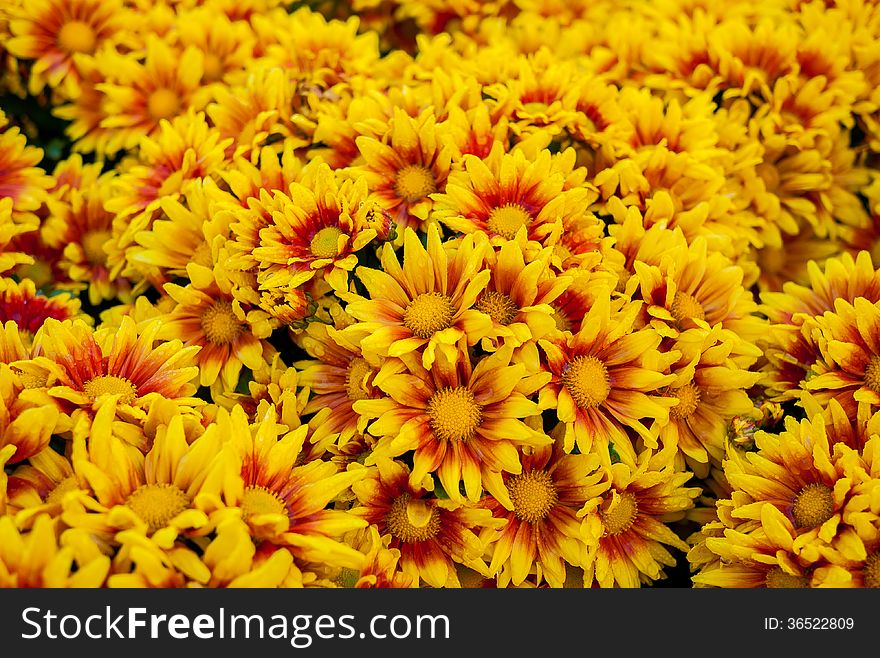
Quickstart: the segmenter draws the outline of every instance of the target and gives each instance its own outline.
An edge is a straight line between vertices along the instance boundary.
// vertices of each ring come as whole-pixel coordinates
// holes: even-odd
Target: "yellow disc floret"
[[[103,248],[106,242],[111,238],[111,231],[90,231],[85,234],[82,239],[82,248],[87,261],[93,265],[102,265],[106,263],[108,256]]]
[[[126,378],[113,375],[99,375],[86,382],[83,388],[83,392],[92,400],[96,400],[103,395],[120,395],[119,401],[124,404],[132,404],[137,398],[137,389],[133,383]]]
[[[579,356],[568,363],[563,372],[562,382],[579,408],[586,408],[597,407],[606,400],[611,390],[608,372],[602,361],[592,356]]]
[[[813,483],[804,486],[795,498],[792,507],[792,514],[796,526],[800,528],[813,528],[822,524],[833,516],[834,510],[834,499],[832,490],[823,483]]]
[[[480,311],[488,315],[497,323],[503,326],[511,324],[516,318],[519,312],[519,308],[515,302],[507,295],[496,291],[487,291],[480,298],[475,306],[476,310]]]
[[[432,430],[437,438],[448,441],[466,441],[473,438],[482,420],[482,407],[477,404],[471,391],[464,387],[447,387],[436,391],[430,399],[427,406],[427,412]]]
[[[163,119],[169,119],[177,115],[181,106],[180,100],[177,93],[171,89],[167,88],[158,88],[149,97],[147,103],[147,109],[150,116],[156,121]]]
[[[682,420],[687,418],[697,409],[700,399],[700,390],[692,384],[688,384],[684,386],[670,390],[670,396],[678,398],[679,402],[676,406],[670,409],[670,414],[674,417]]]
[[[634,494],[627,492],[618,493],[614,492],[611,499],[608,500],[601,511],[601,516],[606,532],[610,535],[616,535],[625,532],[631,527],[638,515],[638,503]]]
[[[440,515],[438,509],[419,499],[414,499],[407,493],[403,493],[392,501],[391,508],[385,519],[388,530],[392,536],[406,543],[420,542],[432,539],[440,532]]]
[[[315,258],[322,259],[330,259],[334,258],[339,254],[338,243],[338,239],[344,233],[337,227],[331,225],[320,230],[315,234],[310,243],[310,252]]]
[[[394,188],[396,192],[400,197],[408,202],[414,202],[425,198],[430,194],[436,191],[436,182],[433,175],[430,170],[423,166],[419,165],[408,165],[399,170],[396,175]]]
[[[244,489],[241,501],[239,506],[242,511],[242,517],[246,520],[253,517],[266,514],[278,514],[287,515],[286,507],[283,501],[275,494],[264,487],[258,486],[249,486]]]
[[[371,374],[373,369],[366,360],[360,357],[355,357],[351,362],[348,368],[346,378],[346,390],[348,398],[353,401],[361,400],[369,398],[370,396],[366,387],[366,379]]]
[[[875,392],[880,393],[880,357],[873,355],[866,366],[864,380],[866,386]]]
[[[82,21],[74,20],[64,24],[59,31],[57,39],[57,44],[60,49],[69,53],[93,53],[96,43],[96,35],[93,29],[89,24]]]
[[[671,315],[680,323],[693,319],[705,320],[705,310],[699,301],[691,294],[681,291],[676,291],[670,310]]]
[[[243,322],[235,315],[231,303],[227,301],[217,301],[204,311],[201,316],[201,326],[207,340],[216,345],[226,345],[235,342],[244,332],[246,328]]]
[[[551,474],[542,470],[531,470],[520,474],[511,476],[508,480],[506,485],[512,502],[514,506],[514,513],[522,521],[534,523],[546,518],[558,501],[558,494]]]
[[[416,336],[420,338],[428,339],[436,332],[451,327],[455,311],[452,301],[449,297],[437,292],[419,294],[408,305],[404,313],[403,320],[404,325]]]
[[[191,501],[187,495],[175,485],[164,483],[143,484],[126,498],[125,504],[132,510],[146,523],[153,532],[168,526],[175,517],[188,509]]]
[[[530,213],[522,206],[518,204],[508,204],[493,209],[487,220],[487,228],[491,232],[507,239],[513,239],[520,228],[529,224],[533,219]]]
[[[787,573],[777,566],[768,571],[765,578],[765,584],[767,588],[809,588],[809,580],[805,577]]]

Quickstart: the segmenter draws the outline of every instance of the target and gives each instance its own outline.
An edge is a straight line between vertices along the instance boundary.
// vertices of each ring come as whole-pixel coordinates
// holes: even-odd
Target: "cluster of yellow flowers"
[[[868,0],[821,1],[775,0],[355,0],[349,3],[276,0],[6,0],[0,7],[0,566],[0,585],[15,587],[878,587],[880,575],[880,6]]]

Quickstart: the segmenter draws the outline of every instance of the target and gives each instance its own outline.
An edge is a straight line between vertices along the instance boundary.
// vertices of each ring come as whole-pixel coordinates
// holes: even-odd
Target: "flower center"
[[[637,500],[634,494],[628,492],[620,493],[615,491],[610,500],[606,502],[601,511],[602,520],[607,533],[611,535],[616,535],[624,532],[630,528],[637,517],[638,511],[638,505]]]
[[[799,576],[787,573],[777,566],[767,572],[765,579],[766,588],[809,588],[809,582],[807,578],[803,576]]]
[[[705,312],[699,301],[693,296],[687,293],[680,291],[676,291],[670,310],[673,317],[680,323],[694,319],[705,320]]]
[[[446,387],[435,392],[430,399],[427,406],[427,411],[432,429],[437,438],[447,441],[467,441],[473,437],[482,420],[482,407],[476,402],[472,393],[466,387]]]
[[[132,404],[137,398],[137,388],[132,382],[125,378],[113,375],[100,375],[89,380],[83,387],[83,392],[93,401],[104,395],[120,395],[120,402],[123,404]]]
[[[178,114],[181,105],[180,100],[176,92],[168,88],[158,88],[149,97],[147,107],[150,116],[156,121],[170,118]]]
[[[671,389],[669,396],[679,398],[678,404],[669,411],[675,417],[682,420],[688,418],[696,409],[700,400],[700,390],[692,384],[688,384],[682,387]]]
[[[507,239],[513,239],[520,228],[530,223],[533,219],[531,215],[525,208],[518,204],[508,204],[493,209],[488,218],[487,223],[487,228],[492,232]]]
[[[372,372],[372,368],[364,358],[356,357],[351,362],[348,368],[346,379],[346,390],[348,398],[353,401],[366,399],[371,397],[368,391],[366,383],[366,379]]]
[[[403,317],[404,324],[415,336],[425,339],[429,338],[436,332],[451,327],[455,310],[451,299],[441,293],[434,292],[420,294],[408,304]]]
[[[84,254],[89,263],[93,265],[102,265],[106,263],[107,255],[104,250],[104,245],[111,236],[110,231],[92,231],[88,232],[84,235],[81,243]]]
[[[869,556],[868,555],[862,570],[864,586],[868,588],[880,588],[880,552],[876,552]]]
[[[611,390],[608,372],[604,364],[594,356],[579,356],[567,364],[563,371],[562,382],[576,403],[581,408],[597,407],[606,400]]]
[[[339,254],[338,245],[338,239],[343,233],[338,227],[332,226],[328,226],[318,231],[312,239],[310,243],[310,250],[312,255],[319,259],[331,259],[335,257]]]
[[[190,498],[175,485],[165,483],[143,484],[127,497],[125,504],[133,511],[146,523],[153,532],[165,527],[177,516],[188,509],[190,505]]]
[[[419,165],[409,165],[397,171],[395,183],[395,190],[399,196],[408,202],[414,202],[424,198],[436,191],[436,182],[430,170],[423,166]]]
[[[864,381],[866,386],[875,392],[880,393],[880,356],[873,355],[866,367]]]
[[[208,341],[216,345],[225,345],[235,342],[245,330],[244,324],[238,319],[233,310],[231,302],[225,301],[218,301],[203,312],[201,318],[201,327]]]
[[[69,476],[60,481],[45,498],[44,502],[48,505],[60,504],[67,493],[80,489],[78,479],[74,476]]]
[[[547,472],[542,470],[531,470],[521,474],[511,476],[507,482],[507,488],[514,507],[514,513],[520,520],[536,524],[547,516],[558,501],[558,494],[551,475]]]
[[[818,483],[813,483],[805,486],[795,498],[792,509],[795,525],[800,528],[813,528],[819,526],[832,517],[834,510],[834,500],[832,490],[824,484]]]
[[[490,316],[495,323],[506,326],[512,323],[519,313],[519,308],[515,302],[508,296],[502,293],[495,291],[487,291],[481,297],[475,306],[476,310],[483,312]]]
[[[242,511],[242,517],[246,520],[256,516],[268,514],[279,514],[287,516],[287,511],[284,502],[275,494],[264,487],[251,485],[245,488],[239,507]]]
[[[438,534],[440,529],[440,514],[437,508],[429,505],[423,500],[411,498],[410,494],[404,493],[392,500],[391,508],[385,519],[388,529],[392,536],[406,543],[412,543],[430,540]]]
[[[204,56],[203,65],[203,76],[202,78],[204,82],[214,82],[220,80],[223,75],[223,63],[219,56],[213,53],[208,53]]]
[[[70,53],[80,52],[83,53],[90,53],[94,51],[96,40],[96,34],[90,25],[81,21],[74,20],[64,24],[58,33],[57,42],[60,49]]]

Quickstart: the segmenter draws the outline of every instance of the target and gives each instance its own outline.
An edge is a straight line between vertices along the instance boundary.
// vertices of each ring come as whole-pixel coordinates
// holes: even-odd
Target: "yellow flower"
[[[688,546],[668,524],[684,518],[685,512],[694,506],[694,499],[702,492],[701,488],[683,486],[693,477],[692,473],[678,470],[673,465],[675,451],[664,449],[657,453],[647,450],[640,453],[635,464],[616,463],[611,465],[607,477],[610,487],[600,499],[591,501],[578,513],[583,519],[583,531],[588,543],[597,546],[585,571],[585,587],[595,582],[601,587],[639,587],[643,584],[650,584],[665,577],[664,568],[674,566],[678,560],[665,546],[687,552]]]
[[[411,485],[418,486],[430,472],[436,475],[449,498],[462,501],[461,483],[466,498],[477,501],[490,474],[499,472],[520,473],[521,469],[517,446],[540,446],[551,441],[548,437],[530,428],[522,419],[540,414],[539,406],[528,399],[546,378],[535,381],[522,363],[511,364],[512,348],[508,347],[483,358],[474,364],[466,354],[451,361],[441,354],[429,370],[412,358],[408,364],[408,371],[384,373],[374,382],[388,397],[358,400],[352,405],[356,412],[374,420],[367,428],[368,433],[381,437],[365,463],[371,464],[381,457],[397,457],[412,452]]]
[[[339,541],[345,533],[364,527],[366,523],[346,511],[333,509],[328,506],[340,493],[365,476],[366,472],[338,472],[336,464],[320,460],[300,462],[309,427],[305,424],[292,431],[277,423],[274,411],[270,406],[252,426],[239,406],[230,413],[221,410],[213,427],[228,439],[217,466],[208,477],[214,484],[211,506],[216,508],[212,515],[215,524],[232,515],[244,519],[253,537],[289,548],[302,565],[310,561],[358,569],[362,564],[364,555]]]
[[[531,162],[521,149],[505,153],[501,144],[496,142],[486,159],[466,154],[463,159],[463,169],[451,172],[444,192],[432,196],[435,203],[434,217],[449,228],[462,233],[484,232],[495,245],[515,238],[520,230],[524,230],[528,239],[544,246],[555,244],[561,237],[564,218],[584,214],[589,203],[595,198],[595,192],[587,187],[565,188],[565,172],[554,168],[554,162],[549,150],[543,150]]]
[[[389,125],[387,142],[367,135],[360,135],[355,141],[364,163],[350,167],[345,174],[353,178],[365,180],[370,191],[396,224],[399,236],[408,227],[422,232],[432,219],[431,214],[434,206],[433,193],[444,190],[450,169],[451,154],[442,124],[438,125],[433,108],[428,108],[413,119],[400,108],[395,107]]]
[[[593,547],[586,544],[577,514],[588,502],[601,495],[608,486],[597,455],[569,454],[564,452],[559,431],[557,441],[525,452],[521,455],[522,471],[517,474],[497,474],[489,479],[488,489],[490,494],[480,504],[491,510],[494,516],[507,521],[489,548],[491,555],[490,573],[495,574],[498,587],[520,586],[534,569],[537,574],[537,582],[545,581],[552,587],[563,587],[566,580],[566,565],[584,568]]]
[[[177,303],[170,313],[162,317],[161,327],[156,337],[160,340],[182,340],[184,347],[196,346],[200,348],[195,357],[195,363],[199,369],[199,382],[201,386],[212,387],[218,384],[225,390],[231,390],[237,387],[243,365],[253,371],[259,369],[263,364],[264,344],[250,330],[239,303],[232,296],[230,283],[207,268],[191,262],[187,269],[190,281],[186,287],[171,283],[164,284],[165,292]]]
[[[414,582],[423,582],[432,587],[459,586],[455,563],[462,563],[485,573],[488,569],[482,561],[486,540],[480,537],[480,530],[497,526],[488,510],[467,504],[435,498],[419,484],[413,484],[407,467],[397,460],[380,460],[365,478],[351,485],[359,503],[351,510],[378,530],[380,537],[390,537],[389,547],[400,551],[400,567],[403,573],[413,578]]]
[[[35,212],[46,198],[46,190],[52,186],[54,181],[38,166],[44,155],[43,149],[27,145],[27,139],[16,126],[11,126],[4,112],[0,109],[0,205],[0,217],[9,210],[1,210],[8,202],[6,198],[12,199],[11,215],[14,223],[28,223],[37,219]]]
[[[662,354],[657,350],[662,337],[650,327],[634,331],[634,324],[642,303],[630,302],[622,309],[612,313],[610,298],[607,292],[597,298],[585,316],[579,332],[537,341],[545,356],[541,363],[553,378],[540,392],[539,401],[543,409],[553,409],[558,419],[565,424],[564,444],[567,453],[577,447],[581,453],[596,452],[605,465],[610,465],[612,450],[629,464],[635,464],[637,451],[627,431],[632,428],[648,447],[657,447],[657,435],[646,427],[644,420],[658,421],[661,426],[668,421],[669,409],[675,405],[675,399],[661,397],[659,389],[675,382],[675,375],[666,373],[667,365],[679,355],[675,353]]]
[[[198,350],[196,346],[183,347],[182,341],[176,340],[155,345],[156,336],[162,324],[159,319],[152,320],[139,331],[130,317],[124,317],[117,332],[102,330],[94,331],[81,320],[62,322],[50,318],[45,321],[41,335],[41,355],[13,364],[27,376],[35,377],[49,387],[49,393],[63,409],[80,408],[91,409],[93,404],[109,396],[117,396],[121,412],[131,419],[144,419],[150,406],[158,400],[167,399],[184,408],[192,408],[202,404],[201,400],[191,397],[197,388],[193,381],[198,377],[198,369],[190,364]]]
[[[69,99],[79,95],[81,80],[76,58],[78,54],[92,55],[105,43],[115,44],[121,40],[121,33],[129,27],[131,16],[120,0],[39,0],[22,4],[10,24],[13,37],[5,45],[11,54],[21,59],[32,60],[28,88],[29,94],[38,95],[46,85],[61,92]]]
[[[430,369],[438,350],[454,361],[462,337],[470,347],[491,331],[491,318],[472,307],[492,275],[483,268],[484,255],[490,245],[478,234],[467,236],[453,250],[441,241],[439,228],[433,226],[428,229],[427,248],[423,246],[414,230],[408,227],[404,232],[403,265],[399,260],[392,246],[386,243],[381,253],[381,270],[360,266],[356,270],[356,275],[370,297],[349,293],[339,293],[348,302],[346,311],[361,322],[353,331],[366,331],[370,334],[360,342],[365,358],[372,360],[376,357],[399,357],[420,352],[423,365]]]

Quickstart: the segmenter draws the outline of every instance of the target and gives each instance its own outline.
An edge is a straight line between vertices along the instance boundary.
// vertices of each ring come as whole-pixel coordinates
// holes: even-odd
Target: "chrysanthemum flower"
[[[20,376],[7,364],[0,364],[0,449],[10,445],[15,446],[16,451],[7,461],[11,464],[21,462],[38,453],[48,445],[51,437],[56,430],[64,430],[59,424],[59,414],[49,398],[40,391],[27,389]]]
[[[779,434],[757,433],[757,451],[741,454],[733,449],[723,467],[733,490],[730,498],[718,502],[719,522],[702,529],[703,536],[693,551],[709,551],[720,559],[702,563],[693,580],[698,585],[721,587],[835,587],[869,586],[876,581],[876,550],[880,537],[876,511],[869,502],[879,489],[876,472],[878,438],[872,437],[860,452],[843,443],[831,444],[824,419],[815,415],[811,421],[786,418],[785,430]]]
[[[760,349],[741,350],[744,344],[729,332],[716,325],[711,331],[695,328],[682,332],[671,348],[681,355],[671,368],[677,379],[666,389],[666,394],[677,399],[677,404],[669,410],[669,422],[659,429],[659,439],[664,446],[676,445],[697,477],[708,477],[710,465],[720,466],[724,457],[729,423],[736,416],[744,416],[753,412],[755,404],[749,396],[749,391],[762,377],[761,373],[751,371],[747,368],[761,356]]]
[[[419,580],[411,574],[401,570],[401,549],[391,547],[393,537],[389,534],[381,537],[377,525],[371,524],[367,530],[367,535],[356,547],[363,551],[365,555],[364,565],[359,571],[349,570],[344,570],[340,576],[339,583],[341,587],[366,588],[374,589],[381,588],[393,588],[398,589],[418,587]]]
[[[5,46],[16,58],[31,60],[28,90],[33,95],[39,94],[45,86],[61,91],[69,98],[77,97],[82,81],[76,63],[75,55],[79,53],[91,55],[105,42],[115,44],[131,17],[120,0],[39,0],[21,5],[19,13],[10,23],[13,36]]]
[[[136,54],[104,48],[96,56],[102,59],[101,68],[107,72],[105,80],[96,84],[94,88],[103,95],[101,128],[112,132],[103,149],[110,156],[121,150],[135,149],[143,137],[155,136],[164,120],[171,120],[188,112],[203,110],[210,97],[210,90],[200,87],[204,69],[204,54],[193,45],[179,52],[156,34],[148,34],[143,61]]]
[[[297,340],[312,359],[295,362],[295,367],[300,369],[299,384],[310,391],[310,399],[302,411],[303,415],[317,414],[312,422],[315,430],[311,440],[317,445],[325,445],[329,441],[336,441],[341,445],[352,439],[354,435],[365,431],[368,419],[359,415],[353,408],[355,401],[379,397],[383,394],[373,385],[373,379],[379,370],[363,358],[358,338],[321,323],[311,323]]]
[[[484,254],[490,245],[478,235],[466,236],[457,246],[454,252],[441,242],[439,228],[433,226],[428,228],[427,249],[412,228],[405,229],[402,266],[391,244],[384,245],[381,255],[381,270],[359,266],[355,273],[367,291],[369,298],[347,293],[340,296],[348,302],[346,311],[361,322],[356,331],[367,330],[371,334],[361,340],[361,347],[366,357],[400,357],[421,351],[423,365],[428,369],[434,361],[438,349],[454,360],[460,339],[465,338],[468,345],[474,345],[491,331],[491,318],[473,307],[492,274],[483,268]]]
[[[226,157],[224,150],[229,140],[222,140],[217,130],[209,126],[203,113],[190,113],[162,123],[156,135],[141,142],[137,159],[116,178],[111,196],[105,203],[105,210],[115,214],[113,229],[114,243],[105,249],[110,254],[112,267],[111,276],[117,276],[126,262],[122,259],[126,249],[135,243],[135,237],[139,232],[149,229],[164,198],[178,199],[181,194],[186,194],[187,186],[207,177],[216,176]]]
[[[618,463],[611,465],[608,477],[610,487],[601,499],[591,501],[578,514],[583,517],[583,531],[588,543],[598,544],[585,571],[585,587],[595,582],[601,587],[637,587],[665,578],[664,569],[676,565],[676,559],[666,546],[685,552],[690,547],[669,527],[669,523],[683,519],[686,511],[694,506],[694,500],[701,492],[702,488],[684,486],[692,477],[693,473],[677,470],[673,464],[675,452],[665,449],[656,453],[646,450],[639,454],[637,464]]]
[[[49,388],[49,393],[66,409],[78,407],[88,409],[97,401],[107,396],[118,396],[121,411],[133,419],[144,418],[149,407],[156,399],[168,399],[183,407],[199,406],[203,401],[189,396],[196,392],[195,381],[199,370],[191,364],[198,346],[184,347],[180,339],[156,344],[156,337],[162,323],[157,318],[139,331],[130,317],[124,317],[118,332],[94,331],[82,321],[62,322],[50,318],[45,321],[41,334],[42,355],[14,364],[26,375],[41,378]]]
[[[17,588],[98,588],[104,584],[110,568],[110,558],[102,553],[97,546],[81,533],[69,530],[62,534],[60,542],[52,518],[45,515],[38,518],[32,529],[24,531],[17,529],[11,517],[7,516],[0,517],[0,587]]]
[[[319,160],[313,160],[303,168],[299,182],[291,183],[286,192],[275,191],[275,201],[281,212],[272,213],[272,222],[259,230],[259,242],[249,255],[258,263],[257,281],[261,290],[270,290],[276,287],[299,287],[316,276],[320,276],[336,290],[348,291],[348,274],[359,262],[356,253],[376,238],[379,232],[369,225],[367,213],[372,204],[365,180],[340,180],[328,166]],[[233,267],[234,259],[228,266]]]
[[[132,530],[141,535],[153,537],[160,545],[171,546],[179,535],[198,537],[210,532],[208,516],[195,505],[206,484],[206,477],[220,450],[222,440],[217,431],[207,431],[189,444],[180,414],[175,414],[169,424],[161,426],[151,447],[145,454],[119,437],[113,422],[119,397],[100,402],[93,420],[81,414],[73,428],[72,461],[76,474],[89,484],[93,495],[88,499],[68,497],[63,517],[71,527],[89,528],[98,536],[110,542],[118,531]]]
[[[233,298],[229,281],[204,267],[193,263],[186,268],[190,282],[186,287],[171,283],[164,284],[165,292],[178,303],[169,314],[163,317],[161,327],[156,337],[160,340],[180,339],[185,347],[193,345],[201,347],[195,357],[195,363],[199,368],[199,382],[201,386],[212,387],[219,382],[225,390],[232,390],[237,386],[243,365],[253,371],[263,366],[264,344],[250,331],[238,302]]]
[[[81,312],[81,304],[79,299],[67,293],[59,293],[49,296],[39,294],[33,281],[25,279],[20,282],[0,276],[0,325],[13,320],[16,324],[20,334],[28,346],[37,332],[49,317],[60,321],[76,319],[89,324],[93,323],[92,317]]]
[[[674,250],[658,255],[659,264],[653,266],[638,260],[634,265],[640,285],[640,294],[652,326],[665,336],[675,337],[679,331],[699,326],[705,328],[721,324],[723,328],[732,331],[742,340],[753,343],[763,334],[765,325],[756,313],[758,306],[751,293],[742,286],[743,270],[720,253],[709,251],[706,241],[699,236],[689,245],[681,240]]]
[[[845,253],[826,261],[822,269],[815,263],[808,264],[809,283],[805,285],[787,282],[779,292],[767,291],[761,293],[760,311],[769,318],[771,334],[761,343],[768,361],[766,385],[769,394],[777,399],[794,398],[802,388],[809,372],[820,356],[819,346],[814,335],[815,321],[827,312],[834,312],[837,299],[852,304],[859,296],[873,303],[880,302],[880,270],[875,270],[869,252],[863,251],[855,257]]]
[[[192,46],[198,48],[203,54],[201,82],[203,86],[212,85],[221,86],[228,78],[241,80],[244,76],[244,70],[252,59],[255,46],[255,36],[249,24],[242,20],[233,20],[209,7],[202,6],[188,11],[179,11],[176,23],[176,38],[182,49]]]
[[[223,212],[213,212],[216,203],[232,202],[227,192],[220,190],[212,178],[198,178],[189,182],[182,191],[179,199],[169,196],[158,199],[162,215],[143,230],[134,234],[135,245],[128,247],[125,252],[126,261],[131,268],[140,271],[159,271],[157,279],[172,281],[179,278],[187,278],[187,267],[191,263],[210,269],[223,260],[219,254],[229,235],[230,215]]]
[[[548,150],[541,151],[533,162],[519,149],[506,154],[501,143],[496,143],[485,160],[467,154],[463,159],[463,169],[451,172],[444,192],[432,196],[435,202],[434,217],[452,230],[463,233],[485,232],[494,243],[514,239],[523,226],[528,239],[545,246],[555,244],[561,237],[564,217],[582,215],[596,194],[585,186],[565,190],[565,172],[553,170],[553,158]]]
[[[556,328],[552,304],[565,291],[572,280],[570,276],[556,276],[548,266],[548,258],[537,259],[527,263],[523,251],[524,239],[522,243],[515,241],[507,241],[498,248],[487,251],[487,265],[492,275],[485,290],[479,295],[474,308],[490,316],[493,322],[493,333],[481,342],[484,349],[493,349],[502,343],[518,347],[524,343],[542,338]]]
[[[648,446],[656,447],[656,434],[650,431],[643,422],[650,419],[665,424],[675,401],[661,396],[658,390],[675,382],[675,375],[666,373],[667,366],[677,355],[657,352],[662,337],[649,327],[633,331],[634,324],[641,307],[639,302],[628,303],[622,310],[612,313],[610,297],[607,292],[596,299],[584,318],[578,333],[540,340],[539,345],[546,355],[546,368],[552,375],[551,381],[541,390],[539,400],[542,408],[555,410],[556,417],[566,425],[564,443],[566,452],[571,452],[576,445],[581,453],[596,452],[608,466],[612,448],[629,463],[635,464],[636,451],[625,428],[634,429]]]
[[[511,131],[520,138],[540,130],[554,137],[574,123],[576,116],[574,109],[571,105],[572,97],[569,92],[579,73],[574,61],[557,58],[549,49],[543,48],[533,55],[519,57],[517,61],[517,71],[506,80],[485,86],[483,92],[487,96],[493,118],[504,116],[508,118]]]
[[[0,201],[7,197],[12,199],[12,218],[17,223],[36,219],[36,212],[46,197],[46,190],[53,186],[53,181],[39,165],[44,155],[43,149],[28,145],[26,137],[17,126],[10,126],[4,111],[0,110]]]
[[[853,417],[857,403],[864,402],[880,407],[880,342],[877,338],[880,325],[880,302],[874,303],[863,297],[857,297],[852,304],[838,298],[834,304],[834,312],[828,312],[815,319],[820,357],[812,366],[801,386],[812,393],[823,405],[831,399],[836,399],[848,414]]]
[[[455,563],[461,563],[484,573],[488,572],[482,557],[486,548],[486,539],[480,537],[481,530],[499,526],[487,509],[433,497],[419,484],[413,484],[408,467],[396,460],[379,460],[368,476],[353,485],[358,504],[351,512],[376,527],[381,537],[390,536],[390,547],[400,551],[400,565],[403,573],[432,587],[458,586]]]
[[[364,163],[349,168],[345,174],[353,178],[366,180],[368,187],[385,210],[390,213],[398,228],[398,236],[407,227],[423,231],[435,205],[431,195],[444,189],[450,169],[451,151],[445,140],[442,125],[438,125],[433,108],[428,108],[414,118],[396,106],[390,119],[387,143],[367,135],[355,139]]]
[[[538,405],[527,398],[542,384],[533,380],[522,363],[511,364],[512,348],[507,347],[481,359],[474,365],[466,354],[451,361],[441,354],[428,371],[416,360],[410,360],[408,372],[391,373],[373,381],[388,397],[372,400],[359,400],[352,405],[356,412],[374,420],[367,428],[371,434],[380,438],[366,464],[382,457],[397,457],[412,452],[413,467],[410,480],[417,487],[429,473],[435,473],[449,498],[458,501],[462,499],[461,484],[467,499],[477,501],[491,472],[521,473],[517,446],[536,446],[551,442],[549,437],[530,428],[521,420],[540,413]]]
[[[42,515],[48,515],[54,518],[61,515],[65,496],[89,493],[87,483],[79,479],[75,473],[71,460],[50,447],[46,447],[28,458],[25,462],[20,463],[10,470],[6,489],[7,499],[7,513],[14,516],[19,527],[26,527],[32,525],[32,521]]]
[[[555,442],[525,452],[521,455],[522,469],[519,474],[495,474],[487,480],[488,495],[480,504],[491,510],[495,517],[505,519],[506,523],[489,549],[491,556],[490,573],[495,574],[497,586],[520,586],[531,572],[536,571],[538,582],[545,581],[552,587],[562,587],[566,579],[566,564],[585,568],[592,547],[588,547],[582,534],[577,514],[590,500],[601,495],[608,487],[597,455],[575,455],[564,453],[560,431]]]
[[[338,541],[345,533],[364,527],[364,522],[346,511],[333,509],[328,506],[340,493],[365,476],[365,471],[339,472],[335,464],[320,460],[303,463],[299,461],[309,428],[306,424],[289,433],[285,425],[278,425],[272,407],[252,426],[241,408],[237,407],[231,413],[221,412],[214,427],[229,439],[223,450],[222,462],[212,477],[217,484],[214,491],[216,510],[211,516],[217,522],[231,514],[239,516],[247,523],[253,536],[290,549],[298,560],[320,562],[357,569],[363,563],[363,554]]]

